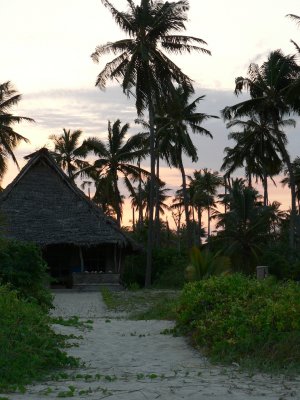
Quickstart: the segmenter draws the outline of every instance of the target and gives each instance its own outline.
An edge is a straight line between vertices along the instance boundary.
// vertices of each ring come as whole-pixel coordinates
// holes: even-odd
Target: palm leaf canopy
[[[300,109],[300,67],[296,62],[296,56],[285,56],[281,50],[271,52],[266,62],[264,62],[260,68],[257,64],[250,64],[247,78],[240,77],[236,78],[235,84],[235,92],[238,96],[244,89],[249,92],[251,99],[239,103],[235,105],[224,108],[221,112],[224,118],[229,120],[234,118],[238,118],[252,114],[259,111],[267,116],[272,115],[278,122],[285,115]]]
[[[116,56],[112,61],[108,62],[98,76],[95,84],[103,90],[106,86],[107,81],[112,80],[122,81],[123,91],[128,95],[132,94],[131,89],[135,87],[136,106],[139,115],[147,107],[149,98],[157,98],[165,96],[172,90],[172,83],[176,82],[184,87],[192,88],[190,78],[182,72],[180,68],[175,64],[171,60],[164,52],[170,53],[181,54],[186,52],[197,51],[210,54],[208,50],[200,46],[207,44],[203,40],[195,37],[175,34],[186,29],[187,13],[189,6],[188,1],[169,2],[142,0],[138,6],[132,0],[127,0],[128,10],[124,12],[118,11],[110,1],[102,0],[103,4],[108,8],[117,24],[130,37],[114,42],[110,42],[96,47],[92,57],[95,62],[99,62],[103,55],[111,53]]]
[[[157,126],[157,136],[160,143],[159,145],[161,153],[163,153],[169,165],[178,166],[178,162],[180,162],[182,153],[191,158],[194,162],[198,160],[197,149],[193,143],[188,131],[190,130],[195,133],[207,136],[212,138],[212,134],[205,128],[201,124],[205,121],[211,118],[219,118],[215,116],[202,113],[196,111],[198,103],[203,100],[205,96],[199,96],[189,104],[189,98],[192,92],[181,87],[177,87],[172,94],[172,101],[167,102],[160,107],[162,107],[155,119]]]

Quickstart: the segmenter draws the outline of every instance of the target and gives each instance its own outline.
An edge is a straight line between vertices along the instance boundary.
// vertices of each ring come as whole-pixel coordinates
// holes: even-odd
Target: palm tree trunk
[[[196,230],[195,217],[195,208],[196,207],[192,206],[192,210],[193,224],[193,244],[194,246],[197,245],[197,237],[196,239],[197,234]]]
[[[264,206],[267,206],[268,204],[268,177],[265,171],[265,168],[263,168],[263,180],[264,196]]]
[[[134,206],[132,206],[132,226],[134,232],[135,230],[135,213]]]
[[[249,188],[252,188],[252,178],[251,171],[248,171],[248,184]]]
[[[201,237],[202,221],[202,216],[201,207],[199,206],[197,207],[198,217],[198,232],[199,230],[198,235],[198,245],[201,244]]]
[[[189,215],[189,203],[187,193],[186,177],[184,168],[181,157],[180,156],[179,164],[179,168],[181,172],[182,178],[182,188],[184,204],[185,215],[187,232],[187,245],[189,249],[192,245],[192,239],[190,222]]]
[[[224,195],[225,197],[224,201],[225,199],[224,204],[224,212],[226,215],[227,211],[227,204],[226,200],[227,194],[227,180],[224,175],[224,190],[225,188]]]
[[[286,164],[288,170],[289,176],[291,195],[291,213],[290,218],[289,239],[289,245],[291,249],[295,249],[295,227],[297,210],[296,205],[296,191],[295,178],[293,170],[293,167],[291,162],[290,157],[282,140],[278,126],[277,120],[273,116],[273,123],[275,130],[278,134],[277,138],[278,138],[279,149],[282,155],[283,160]]]
[[[116,176],[113,180],[114,189],[115,193],[116,200],[115,207],[117,218],[117,224],[120,228],[121,224],[121,217],[120,200],[120,194],[117,183],[118,177]]]
[[[159,206],[159,155],[157,152],[157,148],[156,150],[156,158],[157,156],[156,163],[156,193],[155,197],[156,201],[155,212],[155,246],[159,246],[160,240],[160,231]]]
[[[138,208],[139,214],[138,223],[140,229],[143,225],[143,215],[142,198],[142,179],[140,167],[140,156],[138,159],[139,177],[138,195]]]
[[[145,287],[148,288],[151,286],[152,259],[153,245],[153,230],[154,198],[154,187],[156,178],[155,173],[155,140],[154,117],[154,111],[153,102],[150,94],[149,99],[149,107],[148,105],[149,113],[150,139],[150,171],[151,175],[150,184],[149,214],[148,225],[147,255],[146,271],[145,278]]]
[[[285,161],[288,169],[289,175],[290,184],[291,196],[291,212],[290,219],[289,240],[289,244],[291,249],[295,248],[295,226],[296,212],[297,214],[296,207],[296,196],[295,183],[295,179],[292,164],[290,160],[290,158],[286,150],[285,151]]]
[[[207,241],[209,244],[209,241],[211,233],[210,230],[211,232],[210,227],[210,207],[209,203],[207,208],[208,218],[208,228]]]

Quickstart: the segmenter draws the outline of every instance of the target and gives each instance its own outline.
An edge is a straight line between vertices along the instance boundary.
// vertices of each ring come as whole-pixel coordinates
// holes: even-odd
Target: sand
[[[5,395],[8,399],[25,400],[61,398],[90,399],[131,400],[156,399],[167,400],[171,399],[210,400],[256,400],[260,399],[277,400],[300,399],[300,377],[290,379],[283,377],[264,375],[252,375],[239,372],[239,366],[225,367],[212,365],[196,350],[189,346],[185,338],[162,334],[165,329],[171,328],[173,324],[167,321],[137,321],[127,320],[125,315],[108,313],[99,293],[93,292],[56,292],[54,315],[66,317],[76,315],[84,320],[89,319],[93,320],[93,329],[81,329],[56,325],[55,330],[67,334],[83,335],[82,339],[73,340],[79,346],[69,348],[68,353],[83,360],[85,365],[75,370],[66,370],[64,375],[59,371],[53,379],[46,382],[28,386],[26,393]]]

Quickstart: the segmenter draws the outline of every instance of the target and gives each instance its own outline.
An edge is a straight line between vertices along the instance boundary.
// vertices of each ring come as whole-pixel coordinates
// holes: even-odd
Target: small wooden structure
[[[0,195],[0,214],[4,216],[5,226],[4,234],[8,238],[24,241],[34,242],[42,248],[43,256],[49,267],[50,273],[55,280],[69,287],[73,286],[73,281],[80,285],[80,276],[84,280],[101,282],[101,276],[106,276],[105,281],[109,281],[110,275],[114,283],[121,273],[125,255],[130,253],[141,251],[141,247],[125,234],[121,230],[112,219],[106,216],[67,176],[57,164],[47,149],[43,148],[38,151],[26,157],[29,161],[14,180]]]
[[[269,274],[269,267],[267,266],[258,266],[257,265],[256,270],[257,279],[261,280],[267,278]]]

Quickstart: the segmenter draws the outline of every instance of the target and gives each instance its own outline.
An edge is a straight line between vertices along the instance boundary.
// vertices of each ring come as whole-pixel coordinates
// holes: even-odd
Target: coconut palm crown
[[[15,131],[13,127],[14,124],[18,124],[23,121],[27,121],[34,122],[34,120],[30,118],[26,117],[13,115],[10,110],[13,106],[18,104],[21,99],[21,95],[17,93],[10,81],[0,84],[0,181],[7,169],[7,160],[10,156],[15,163],[18,167],[18,163],[13,151],[18,144],[22,141],[27,143],[29,140]]]
[[[120,205],[122,201],[120,192],[118,186],[119,175],[123,175],[125,184],[131,191],[132,187],[129,177],[138,180],[141,173],[145,176],[149,176],[148,172],[138,167],[133,163],[137,158],[142,157],[147,153],[147,149],[143,148],[144,140],[144,134],[138,134],[131,137],[126,140],[126,136],[129,128],[129,124],[121,125],[121,120],[116,120],[112,125],[110,121],[108,123],[108,139],[106,143],[97,138],[89,138],[84,141],[80,150],[82,154],[92,153],[97,157],[92,166],[86,168],[81,172],[94,180],[95,174],[98,176],[97,183],[101,177],[106,177],[106,181],[111,182],[115,199],[114,208],[116,212],[118,224],[120,225],[122,213]]]
[[[191,79],[182,72],[180,68],[167,57],[165,53],[181,54],[186,52],[197,51],[210,55],[210,51],[198,45],[206,45],[205,41],[199,38],[175,34],[186,29],[185,24],[189,7],[188,1],[184,0],[176,2],[170,2],[143,0],[136,6],[133,1],[127,0],[128,10],[124,12],[117,10],[112,3],[106,0],[101,1],[109,9],[114,19],[119,26],[129,37],[115,42],[110,42],[96,47],[92,57],[95,62],[99,62],[103,55],[111,53],[117,56],[107,64],[97,77],[96,85],[104,89],[108,80],[113,80],[121,81],[123,90],[128,95],[132,94],[131,88],[135,87],[136,107],[139,115],[148,106],[150,97],[153,99],[166,96],[172,89],[171,82],[175,82],[185,87],[191,87]]]

